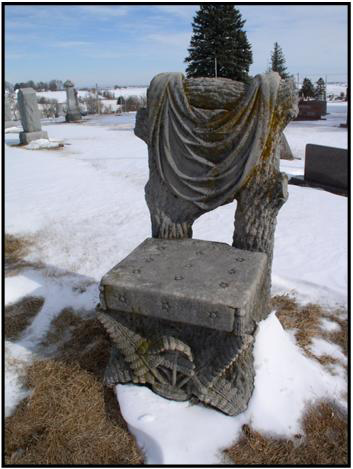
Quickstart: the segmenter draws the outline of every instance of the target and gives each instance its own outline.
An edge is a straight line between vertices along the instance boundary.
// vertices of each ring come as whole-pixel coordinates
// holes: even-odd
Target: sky
[[[48,81],[52,79],[71,80],[78,86],[106,86],[147,85],[158,72],[185,72],[185,60],[192,33],[192,20],[199,7],[195,5],[131,5],[127,4],[53,5],[48,4],[37,5],[5,5],[5,79],[13,84],[22,81]],[[289,73],[316,80],[321,76],[329,81],[347,81],[347,5],[266,5],[236,4],[246,22],[244,27],[253,52],[253,64],[250,69],[250,74],[263,73],[268,67],[274,42],[278,42],[283,51]]]

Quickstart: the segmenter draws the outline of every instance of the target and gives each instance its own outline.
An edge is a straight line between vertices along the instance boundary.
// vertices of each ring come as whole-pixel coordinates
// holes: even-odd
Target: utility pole
[[[99,111],[99,105],[98,90],[98,85],[96,82],[96,104],[97,114],[101,113]]]
[[[215,78],[217,78],[217,59],[216,55],[214,60],[215,68]]]

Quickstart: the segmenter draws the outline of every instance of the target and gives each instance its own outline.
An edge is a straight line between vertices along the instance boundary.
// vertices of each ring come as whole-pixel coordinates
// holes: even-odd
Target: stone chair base
[[[105,374],[105,385],[114,386],[119,383],[132,383],[148,385],[155,392],[165,398],[180,401],[188,400],[194,398],[223,412],[228,415],[237,415],[246,409],[254,387],[253,345],[255,333],[239,335],[231,333],[149,317],[138,314],[115,311],[104,309],[99,305],[97,309],[97,316],[108,332],[113,344],[110,359]]]

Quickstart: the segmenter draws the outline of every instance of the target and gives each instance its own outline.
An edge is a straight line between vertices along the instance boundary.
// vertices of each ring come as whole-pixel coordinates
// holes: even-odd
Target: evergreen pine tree
[[[315,95],[315,97],[319,99],[320,100],[326,100],[326,86],[324,81],[322,78],[318,78],[320,79],[316,82]]]
[[[282,79],[286,79],[290,77],[287,73],[285,63],[286,62],[284,56],[283,52],[281,48],[277,42],[275,42],[273,52],[272,50],[271,59],[271,70],[277,72],[278,72]]]
[[[304,78],[302,87],[299,93],[301,93],[299,94],[305,98],[312,97],[316,96],[315,95],[315,89],[310,79],[306,78]]]
[[[252,62],[252,56],[251,47],[247,39],[246,32],[242,30],[245,23],[241,16],[240,12],[231,4],[216,4],[206,3],[201,5],[199,10],[196,14],[192,23],[193,31],[190,46],[188,50],[189,54],[185,61],[188,64],[186,70],[187,77],[224,77],[239,81],[248,81],[248,76],[249,68]]]

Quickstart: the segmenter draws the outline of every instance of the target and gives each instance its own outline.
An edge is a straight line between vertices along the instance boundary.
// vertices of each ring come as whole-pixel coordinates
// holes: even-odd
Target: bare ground
[[[317,360],[323,365],[334,363],[338,361],[332,357],[326,356],[317,357],[309,349],[310,344],[313,337],[320,337],[341,347],[344,354],[347,355],[348,343],[348,324],[347,319],[342,319],[342,311],[328,311],[316,304],[308,304],[302,307],[292,298],[286,295],[272,297],[272,303],[278,318],[285,329],[295,329],[295,336],[297,343],[304,351],[309,356]],[[326,331],[320,326],[322,317],[337,323],[339,327],[337,331],[331,332]]]
[[[51,329],[41,345],[40,354],[48,358],[36,362],[28,368],[26,385],[32,390],[32,395],[21,403],[12,415],[5,420],[5,463],[14,465],[37,464],[91,464],[143,464],[143,456],[123,419],[114,392],[102,386],[102,376],[110,351],[110,342],[102,326],[95,318],[94,311],[83,317],[79,312],[65,308],[53,322]],[[303,419],[304,434],[292,440],[276,439],[262,435],[245,425],[241,439],[224,453],[238,465],[274,464],[326,464],[330,465],[347,464],[347,424],[345,415],[330,402],[320,402],[308,409]],[[331,357],[315,357],[309,349],[311,337],[321,337],[342,347],[343,352],[347,355],[348,339],[347,321],[340,314],[323,310],[319,305],[308,305],[301,307],[288,296],[273,297],[273,305],[284,328],[296,330],[295,335],[297,341],[307,355],[325,365],[337,362]],[[7,338],[16,339],[41,308],[44,299],[29,297],[6,309],[5,334]],[[7,275],[12,275],[29,266],[23,259],[31,243],[27,240],[5,236],[5,269]],[[327,318],[341,326],[337,332],[325,332],[320,326],[320,318]]]
[[[65,464],[138,464],[143,462],[143,457],[128,429],[121,415],[117,400],[112,390],[103,386],[102,375],[110,353],[110,342],[103,328],[95,318],[83,319],[73,310],[65,309],[53,322],[51,330],[41,345],[41,355],[45,355],[46,351],[54,349],[53,357],[36,362],[28,368],[26,386],[34,392],[18,406],[14,414],[5,420],[5,463],[10,464]]]
[[[308,409],[303,419],[304,435],[298,434],[294,440],[278,439],[267,437],[253,430],[247,425],[243,425],[241,440],[224,452],[235,464],[244,465],[326,465],[330,466],[337,465],[343,465],[348,463],[348,455],[347,422],[346,418],[334,404],[329,402],[321,402]]]
[[[242,465],[344,465],[348,464],[348,426],[347,417],[333,402],[321,401],[312,406],[308,407],[302,421],[303,434],[297,435],[294,440],[281,439],[263,435],[255,431],[248,425],[243,425],[241,439],[225,451],[226,456],[235,464]],[[347,320],[342,318],[342,311],[327,311],[315,304],[308,304],[302,307],[292,298],[285,295],[273,297],[272,304],[282,325],[286,329],[295,329],[295,336],[297,343],[309,357],[319,361],[324,367],[338,361],[330,356],[315,356],[309,349],[312,337],[320,337],[340,346],[344,354],[347,355],[348,339],[348,329]],[[334,332],[327,332],[320,327],[321,318],[325,318],[335,322],[339,325],[340,329]]]
[[[103,374],[110,352],[110,342],[104,329],[95,317],[95,311],[81,313],[70,309],[64,309],[53,322],[50,330],[37,352],[44,358],[28,367],[24,385],[32,391],[31,396],[23,400],[12,415],[5,420],[5,439],[4,452],[6,464],[19,465],[33,464],[37,465],[106,464],[122,465],[143,463],[143,456],[123,419],[113,390],[103,386]],[[35,297],[27,297],[7,307],[5,313],[5,335],[7,339],[17,339],[42,307],[44,299]],[[10,275],[16,274],[29,265],[21,258],[27,252],[28,244],[25,240],[6,236],[5,241],[5,261]]]

